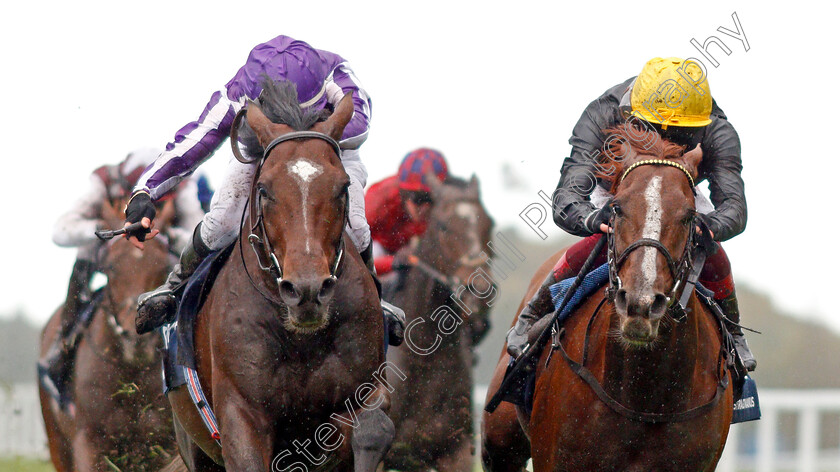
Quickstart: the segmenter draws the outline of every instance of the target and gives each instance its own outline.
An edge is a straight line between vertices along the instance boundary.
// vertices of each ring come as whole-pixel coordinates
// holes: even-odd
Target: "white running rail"
[[[717,470],[721,472],[778,472],[785,471],[808,472],[840,472],[840,390],[765,390],[759,390],[762,420],[732,426],[724,453]],[[46,458],[48,454],[37,389],[34,384],[18,384],[11,386],[0,386],[0,457],[18,456]],[[475,410],[480,412],[486,393],[486,386],[477,386],[474,395]]]
[[[717,468],[717,472],[840,472],[840,394],[840,390],[775,390],[759,388],[759,400],[763,419],[758,421],[732,425],[725,450]],[[475,411],[480,411],[486,395],[487,386],[477,386],[474,395]]]

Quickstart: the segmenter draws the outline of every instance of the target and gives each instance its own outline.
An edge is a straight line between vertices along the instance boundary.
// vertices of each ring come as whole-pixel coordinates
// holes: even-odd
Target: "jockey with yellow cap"
[[[719,243],[740,234],[746,227],[747,211],[742,170],[740,140],[734,128],[712,98],[705,71],[699,63],[675,58],[655,58],[647,62],[639,75],[609,89],[587,107],[574,128],[570,141],[572,152],[562,165],[560,182],[553,196],[553,214],[555,223],[567,232],[584,238],[566,251],[541,287],[520,313],[517,323],[507,335],[508,351],[514,357],[520,355],[527,344],[527,332],[536,321],[553,309],[549,286],[560,280],[576,276],[587,257],[601,237],[608,231],[609,214],[606,204],[610,198],[608,181],[596,177],[604,168],[596,168],[606,138],[604,131],[628,121],[640,129],[655,130],[661,137],[690,149],[700,145],[703,153],[697,181],[708,180],[711,202],[701,192],[696,192],[696,209],[704,218],[718,244],[717,253],[708,255],[700,276],[700,283],[714,293],[714,297],[731,323],[726,323],[745,367],[752,372],[757,365],[739,325],[740,317],[729,260]],[[595,267],[606,262],[606,249],[595,260]]]

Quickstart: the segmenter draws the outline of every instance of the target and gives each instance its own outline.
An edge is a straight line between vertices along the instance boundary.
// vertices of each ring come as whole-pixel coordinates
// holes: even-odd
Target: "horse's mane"
[[[446,185],[452,186],[461,189],[465,189],[469,187],[470,182],[464,179],[449,174],[443,182]]]
[[[620,177],[627,166],[632,164],[637,159],[627,159],[635,154],[653,159],[673,159],[681,157],[685,151],[685,147],[673,143],[661,138],[659,134],[651,129],[643,130],[627,122],[626,124],[604,130],[603,133],[611,138],[609,152],[600,153],[595,177],[611,182],[611,193],[615,192]],[[634,126],[633,130],[628,129],[629,126]]]
[[[311,108],[304,109],[300,107],[295,83],[285,80],[273,80],[269,77],[264,75],[262,84],[263,88],[259,98],[259,106],[268,119],[275,123],[287,125],[297,131],[308,130],[318,122],[326,119],[332,112],[328,109],[318,110]],[[261,157],[264,151],[255,134],[244,119],[240,133],[240,139],[244,146],[245,154],[251,157]]]

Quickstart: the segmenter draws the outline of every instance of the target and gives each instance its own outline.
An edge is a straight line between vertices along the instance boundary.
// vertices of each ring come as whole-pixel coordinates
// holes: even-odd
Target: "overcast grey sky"
[[[65,2],[36,0],[5,5],[0,27],[0,86],[6,102],[0,123],[4,139],[2,201],[4,229],[0,235],[0,314],[21,308],[40,322],[46,319],[63,298],[75,250],[57,248],[50,242],[53,222],[83,190],[90,172],[103,163],[116,163],[131,149],[143,146],[163,147],[181,126],[197,117],[212,92],[222,87],[242,65],[251,47],[282,33],[346,57],[373,99],[372,131],[361,153],[373,182],[394,172],[403,155],[416,146],[433,146],[444,152],[455,175],[479,174],[485,202],[497,222],[530,232],[518,215],[543,190],[550,193],[557,184],[561,162],[569,153],[568,137],[583,108],[606,89],[638,73],[645,61],[656,56],[694,56],[706,62],[712,93],[741,136],[750,221],[745,233],[724,245],[733,263],[736,280],[768,292],[787,310],[822,321],[840,331],[840,320],[833,296],[839,252],[834,248],[833,184],[830,179],[839,160],[833,131],[837,109],[837,6],[822,2],[685,2],[577,2],[573,7],[557,2],[348,2],[228,1]],[[715,35],[732,51],[729,55],[711,45],[717,69],[690,44]],[[732,13],[736,12],[749,45],[718,31],[719,26],[735,31]],[[218,155],[205,165],[211,179],[218,179],[228,154]],[[519,190],[502,190],[504,174],[519,176],[526,185]],[[541,228],[551,235],[561,234],[549,221]]]

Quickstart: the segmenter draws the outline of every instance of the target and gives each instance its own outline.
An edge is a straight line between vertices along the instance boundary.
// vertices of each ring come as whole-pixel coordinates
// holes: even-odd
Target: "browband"
[[[317,131],[296,131],[279,136],[271,141],[265,148],[263,155],[263,159],[266,159],[272,149],[283,142],[298,139],[321,139],[331,145],[339,158],[341,155],[341,149],[339,143],[334,139],[328,135]]]
[[[682,165],[676,162],[662,159],[650,159],[637,162],[628,167],[622,175],[619,181],[620,183],[627,176],[629,172],[638,167],[644,165],[668,165],[677,168],[683,172],[688,179],[692,189],[695,187],[695,182],[689,171]]]

